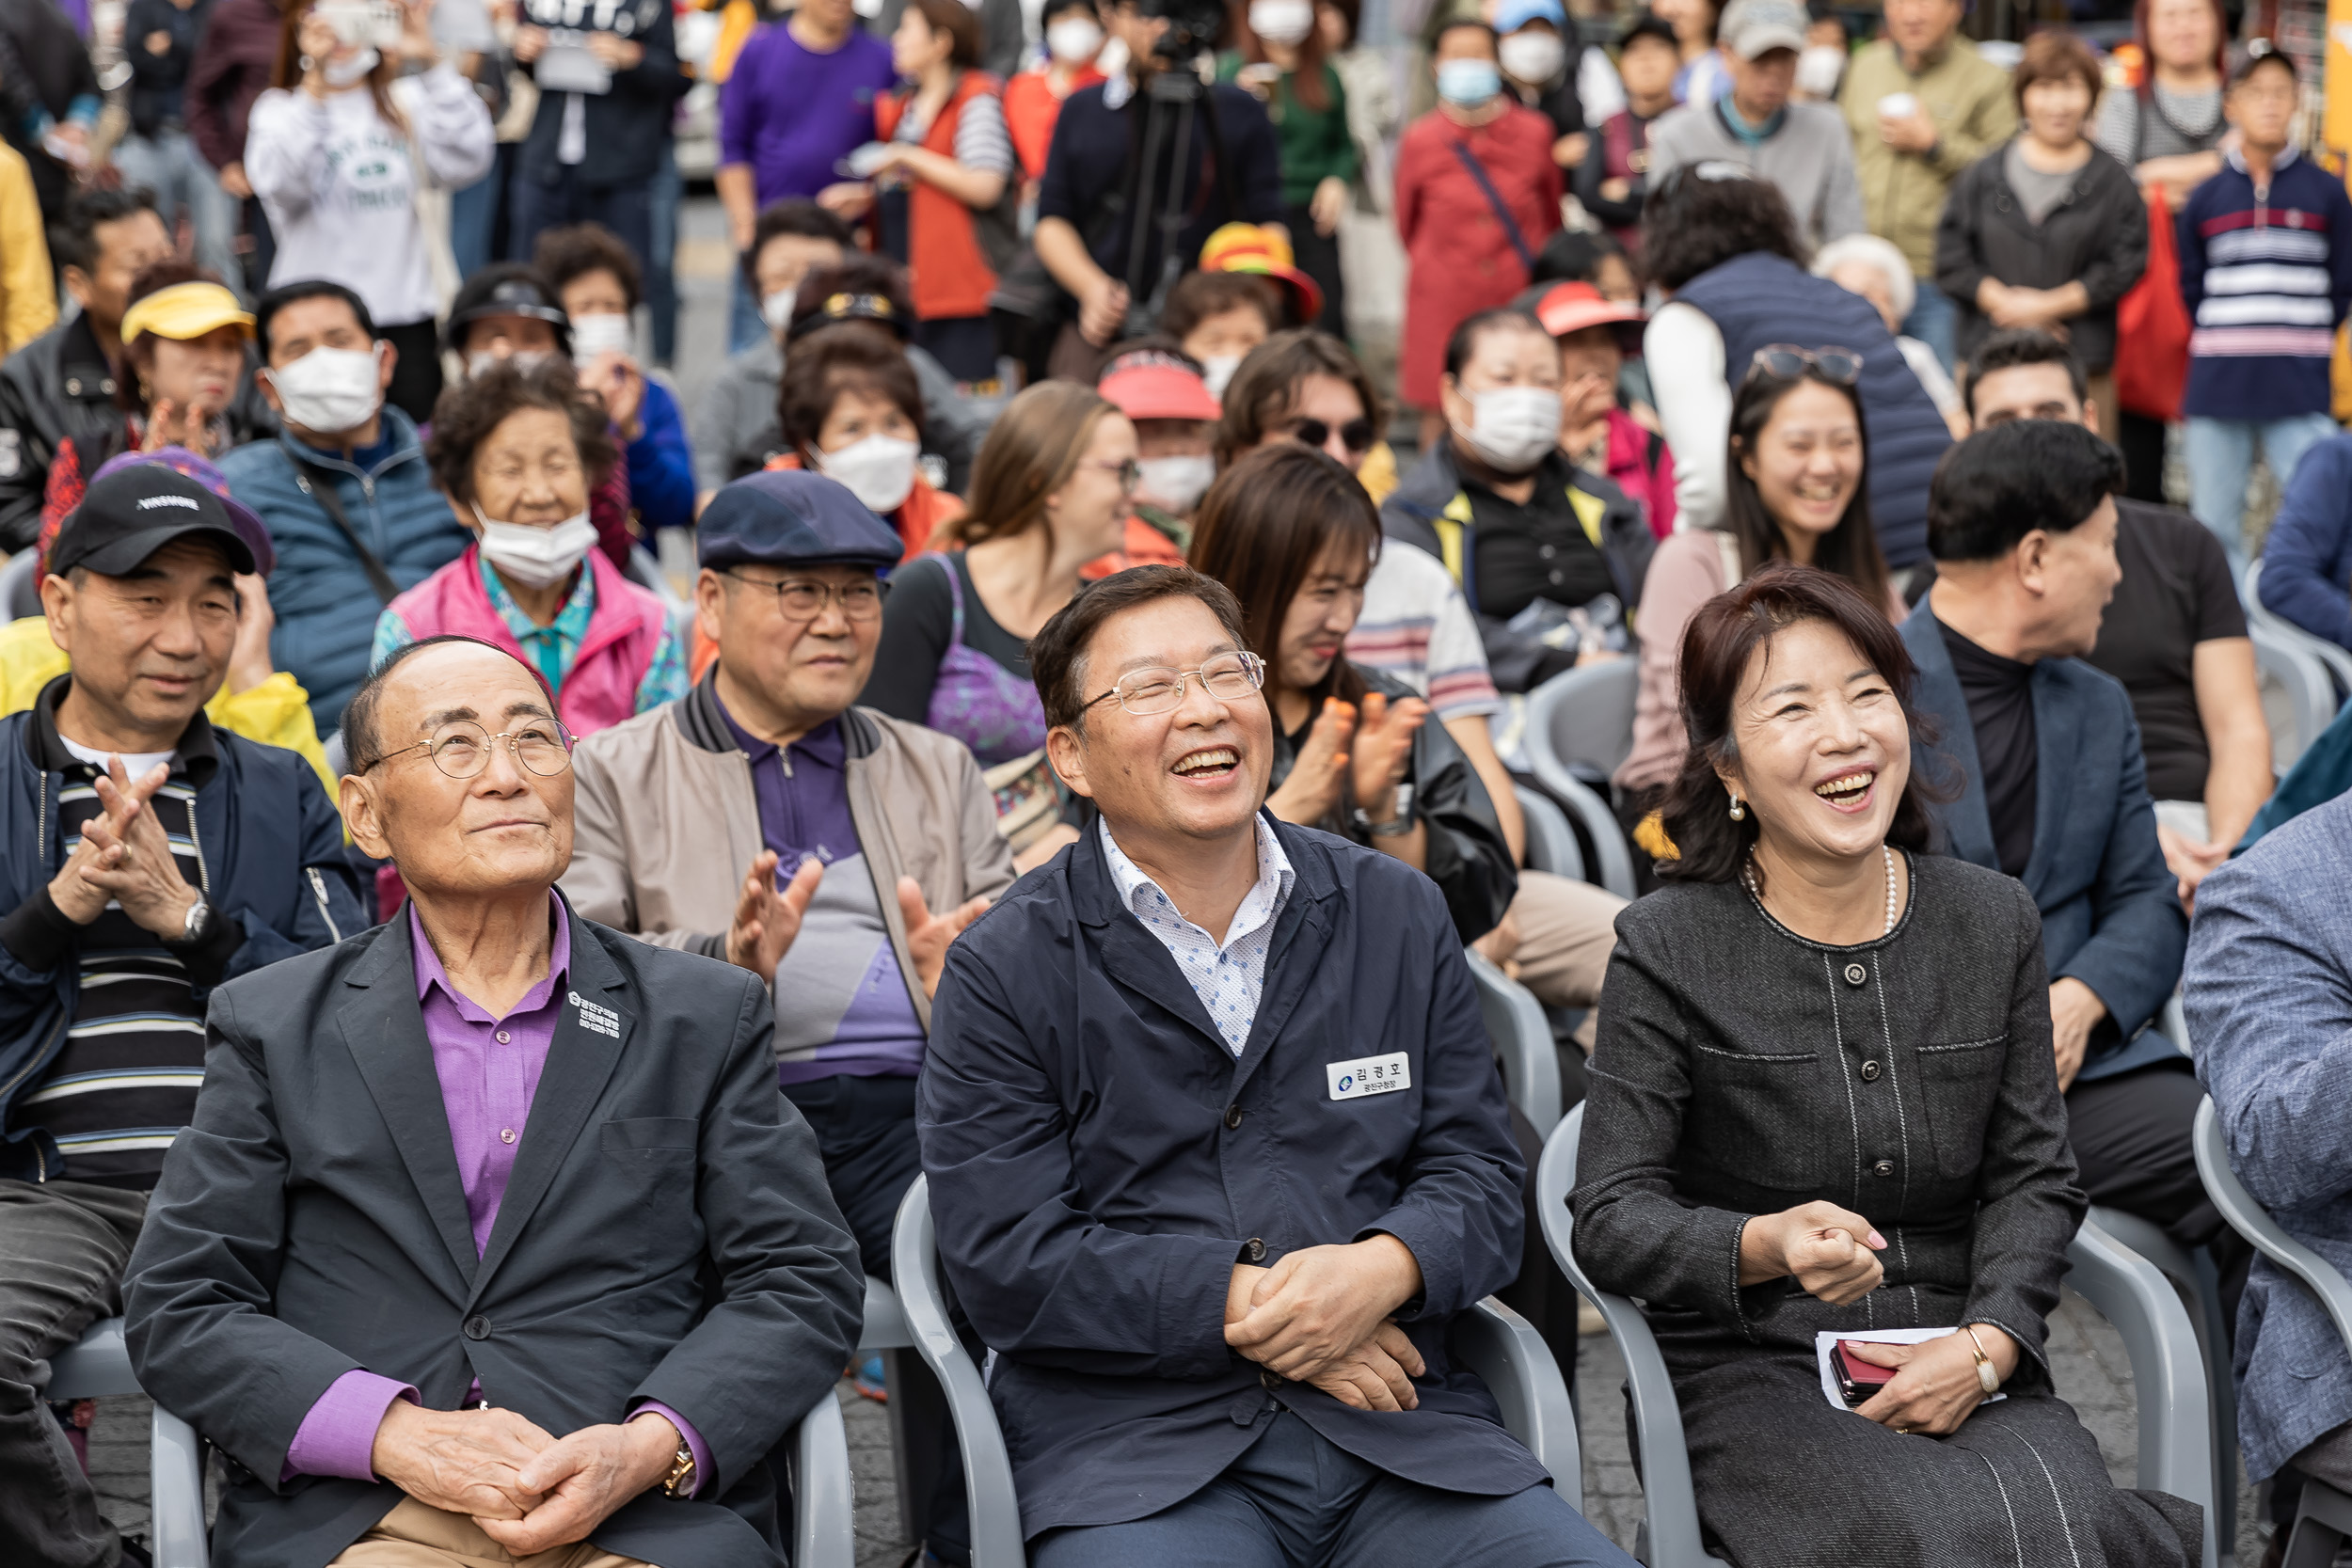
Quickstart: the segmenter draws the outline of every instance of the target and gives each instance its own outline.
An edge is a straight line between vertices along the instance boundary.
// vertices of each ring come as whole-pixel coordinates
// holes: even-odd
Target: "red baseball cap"
[[[1580,280],[1556,283],[1534,302],[1534,312],[1548,333],[1558,339],[1597,325],[1617,326],[1619,340],[1629,352],[1637,352],[1646,314],[1636,305],[1606,300],[1593,284]]]
[[[1218,399],[1208,390],[1200,372],[1187,358],[1161,350],[1145,349],[1121,354],[1109,361],[1097,384],[1097,391],[1132,420],[1216,420],[1222,415]]]

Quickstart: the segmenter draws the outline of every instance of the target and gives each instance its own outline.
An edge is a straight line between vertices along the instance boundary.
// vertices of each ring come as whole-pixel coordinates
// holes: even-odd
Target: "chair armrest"
[[[1449,1334],[1448,1352],[1454,1361],[1479,1375],[1501,1406],[1505,1428],[1549,1471],[1555,1492],[1582,1513],[1581,1457],[1573,1406],[1556,1357],[1530,1322],[1490,1295],[1455,1318]]]
[[[2229,1164],[2227,1146],[2210,1096],[2200,1104],[2195,1122],[2193,1150],[2204,1188],[2226,1222],[2272,1262],[2295,1277],[2315,1296],[2345,1345],[2352,1346],[2352,1285],[2331,1263],[2287,1233],[2249,1193]]]
[[[946,1398],[963,1458],[974,1568],[1026,1568],[1025,1547],[1006,1445],[980,1372],[951,1326],[940,1276],[935,1234],[928,1199],[928,1177],[918,1176],[905,1196],[894,1225],[893,1273],[915,1350],[938,1379]]]
[[[124,1339],[122,1319],[113,1318],[96,1322],[76,1343],[51,1357],[51,1377],[43,1398],[60,1402],[135,1395],[142,1392],[132,1368]]]
[[[151,1549],[155,1568],[208,1568],[209,1559],[205,1515],[201,1441],[188,1423],[158,1404],[153,1406],[151,1423]]]
[[[1548,1137],[1560,1119],[1562,1092],[1556,1046],[1548,1018],[1534,995],[1472,948],[1463,952],[1471,972],[1483,1020],[1501,1063],[1509,1097],[1541,1136]]]
[[[1520,784],[1513,788],[1526,829],[1525,867],[1578,880],[1585,879],[1583,858],[1573,831],[1558,805],[1546,796]]]
[[[2201,1350],[2186,1312],[2161,1272],[2087,1219],[2068,1247],[2069,1281],[2117,1329],[2129,1356],[2138,1414],[2138,1484],[2197,1503],[2207,1514],[2207,1561],[2212,1560],[2213,1471],[2208,1396]]]
[[[1623,832],[1611,807],[1590,787],[1544,754],[1531,751],[1538,782],[1575,819],[1581,822],[1595,847],[1596,866],[1587,867],[1586,878],[1629,901],[1637,895],[1631,856]]]
[[[853,1488],[844,1422],[837,1398],[829,1390],[801,1420],[792,1433],[792,1562],[795,1568],[854,1568],[856,1555],[852,1506]]]
[[[857,1345],[859,1354],[912,1347],[914,1342],[899,1298],[888,1284],[869,1275],[865,1279],[866,1292],[861,1334]]]

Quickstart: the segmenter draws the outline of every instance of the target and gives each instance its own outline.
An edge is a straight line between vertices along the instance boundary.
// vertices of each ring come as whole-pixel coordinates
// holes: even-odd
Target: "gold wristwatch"
[[[691,1449],[681,1436],[673,1464],[663,1479],[662,1489],[665,1495],[673,1498],[687,1498],[694,1491],[696,1465]]]

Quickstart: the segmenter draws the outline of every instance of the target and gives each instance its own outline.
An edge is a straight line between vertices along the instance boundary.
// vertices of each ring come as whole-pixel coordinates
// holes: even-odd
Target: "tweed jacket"
[[[1640,1296],[1677,1376],[1762,1351],[1812,1357],[1815,1332],[1995,1323],[2024,1348],[2027,1379],[2042,1376],[2046,1315],[2057,1303],[2065,1248],[2085,1211],[2055,1075],[2039,916],[2015,880],[1954,859],[1914,854],[1910,903],[1890,936],[1844,948],[1809,942],[1771,919],[1740,883],[1671,885],[1621,911],[1603,995],[1572,1209],[1576,1256],[1601,1289]],[[1885,1236],[1883,1286],[1849,1307],[1830,1307],[1785,1278],[1743,1288],[1738,1282],[1739,1240],[1748,1218],[1820,1199],[1863,1214]]]
[[[2178,1044],[2148,1025],[2169,997],[2180,974],[2187,922],[2158,843],[2137,720],[2122,683],[2078,658],[2043,658],[2034,665],[2030,688],[2038,747],[2035,845],[2021,879],[2041,911],[2045,958],[2052,978],[2078,978],[2097,994],[2111,1014],[2093,1032],[2076,1082],[2091,1082],[2180,1056]],[[1957,767],[1963,788],[1958,800],[1935,809],[1951,854],[1984,867],[1998,869],[1983,777],[1966,702],[1931,603],[1924,600],[1898,631],[1917,663],[1916,707],[1934,721],[1935,744],[1914,731],[1914,768],[1928,777],[1946,776]]]
[[[2352,911],[2342,893],[2352,878],[2352,796],[2341,796],[2280,826],[2201,884],[2190,936],[2184,1001],[2200,1076],[2213,1099],[2233,1169],[2252,1195],[2290,1234],[2352,1275],[2352,1101],[2344,1089],[2352,1079]],[[2261,1481],[2311,1442],[2352,1418],[2352,1357],[2316,1301],[2292,1278],[2258,1256],[2240,1307],[2235,1349],[2239,1434],[2249,1475]]]

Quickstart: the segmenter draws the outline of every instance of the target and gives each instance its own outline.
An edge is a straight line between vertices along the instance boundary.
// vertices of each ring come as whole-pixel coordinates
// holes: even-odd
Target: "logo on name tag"
[[[577,991],[567,993],[567,999],[578,1008],[581,1025],[590,1031],[616,1039],[620,1037],[620,1018],[617,1013],[584,999]]]
[[[1411,1087],[1409,1058],[1404,1052],[1388,1055],[1326,1065],[1330,1100],[1341,1101],[1400,1091]]]

